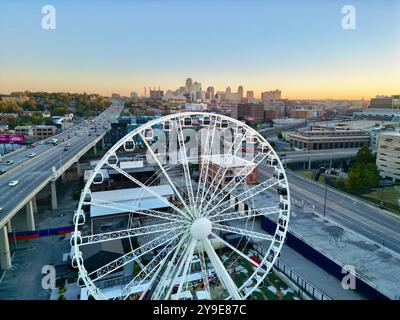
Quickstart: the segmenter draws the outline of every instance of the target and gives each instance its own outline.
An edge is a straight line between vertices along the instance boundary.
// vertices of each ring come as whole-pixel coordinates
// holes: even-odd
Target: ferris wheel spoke
[[[104,242],[118,240],[132,237],[136,237],[141,236],[162,232],[174,230],[182,226],[182,223],[173,222],[171,223],[165,223],[145,226],[132,228],[125,230],[96,234],[82,237],[82,243],[78,246],[82,246]]]
[[[196,198],[196,204],[198,205],[202,205],[200,204],[204,203],[206,184],[207,178],[209,173],[210,161],[205,161],[206,163],[206,170],[204,173],[203,179],[203,183],[202,185],[199,183],[198,189],[201,185],[201,197],[198,197],[199,201],[198,202]],[[208,149],[209,151],[208,155],[212,157],[213,152],[214,140],[216,129],[216,119],[215,119],[212,132],[211,137],[209,144],[207,144],[208,140],[206,141],[205,154]],[[204,165],[204,161],[205,160],[201,159],[201,164],[203,168]]]
[[[184,171],[185,181],[187,192],[190,204],[194,207],[194,195],[192,185],[192,180],[190,175],[189,162],[187,156],[187,152],[184,140],[183,133],[183,129],[181,123],[178,118],[178,137],[179,149],[181,154],[183,170]]]
[[[211,296],[209,284],[209,280],[207,266],[205,259],[204,252],[204,246],[202,242],[200,240],[198,244],[199,246],[199,256],[203,285],[208,297],[208,299],[211,299]]]
[[[243,298],[240,293],[236,285],[226,269],[218,256],[213,248],[209,239],[206,238],[200,241],[204,244],[203,245],[205,250],[215,270],[217,275],[220,280],[222,285],[226,288],[230,295],[236,300],[240,300]]]
[[[174,230],[166,233],[154,239],[122,256],[91,272],[89,276],[93,282],[97,281],[105,276],[129,263],[137,260],[145,254],[150,252],[156,248],[160,246],[165,245],[173,239],[179,236],[181,231],[179,228]],[[91,277],[94,276],[94,278]]]
[[[206,206],[205,207],[204,211],[211,205],[216,201],[217,201],[217,205],[216,203],[213,208],[206,213],[206,215],[208,215],[217,207],[224,201],[224,197],[221,197],[224,193],[232,193],[238,186],[242,184],[245,180],[259,165],[266,157],[268,157],[269,153],[265,155],[261,155],[261,157],[258,153],[250,162],[254,162],[255,163],[254,167],[251,171],[246,167],[244,167],[239,171],[238,176],[241,178],[237,179],[239,180],[233,179],[226,184],[213,198],[210,198]],[[260,158],[260,160],[257,159]],[[247,172],[244,171],[247,170]],[[222,199],[218,200],[220,198]]]
[[[253,265],[258,268],[261,268],[261,266],[242,252],[217,235],[213,232],[212,231],[211,235],[220,242],[222,243],[236,253],[249,262]]]
[[[179,258],[175,264],[175,262],[178,257],[179,254],[183,255],[187,247],[184,243],[190,234],[186,233],[182,237],[178,245],[174,250],[173,255],[169,262],[167,263],[166,268],[162,273],[161,276],[160,280],[158,281],[159,285],[156,287],[151,296],[152,300],[160,300],[161,295],[165,293],[166,287],[167,287],[170,282],[171,284],[173,272],[171,272],[172,268],[177,265],[182,256],[179,256]]]
[[[137,275],[121,290],[121,297],[126,300],[129,296],[136,288],[141,286],[145,280],[152,276],[151,280],[146,284],[146,289],[142,293],[141,297],[144,296],[149,288],[158,276],[158,274],[166,261],[168,257],[171,253],[178,245],[178,239],[173,239],[158,253],[153,257],[149,263],[147,263]],[[142,276],[142,273],[145,273],[145,276]]]
[[[234,139],[229,148],[229,149],[226,154],[231,155],[229,163],[229,165],[226,165],[224,169],[223,168],[223,172],[221,175],[221,171],[224,166],[220,165],[217,171],[217,172],[214,176],[206,193],[206,194],[210,194],[211,190],[212,192],[210,197],[210,201],[205,205],[204,210],[205,212],[207,208],[208,208],[210,203],[214,197],[218,189],[218,187],[225,178],[226,174],[230,168],[238,151],[239,151],[242,145],[242,141],[247,135],[247,131],[244,136],[240,135],[237,135]],[[232,150],[235,145],[237,146],[234,150],[232,156],[231,154]],[[216,179],[219,181],[215,184]],[[223,154],[224,159],[225,158],[225,154]],[[212,191],[212,188],[215,189]],[[236,140],[239,139],[239,141]]]
[[[115,202],[102,200],[93,199],[89,202],[85,202],[85,204],[98,206],[107,208],[115,210],[121,210],[121,212],[127,212],[153,217],[174,221],[185,222],[185,220],[181,219],[179,216],[172,214],[152,209],[142,209],[142,208]]]
[[[252,198],[262,192],[264,192],[269,189],[279,184],[279,180],[278,180],[274,178],[271,178],[249,189],[242,192],[238,195],[235,196],[239,201],[245,203],[248,199]],[[230,199],[225,201],[223,202],[225,203],[220,203],[213,207],[209,212],[213,212],[214,214],[211,216],[220,214],[230,209],[235,207],[236,204],[233,204],[229,205]],[[215,209],[219,207],[223,209],[215,214]]]
[[[184,284],[186,281],[187,283],[188,273],[190,272],[189,268],[193,259],[193,256],[194,250],[198,241],[194,238],[192,238],[188,249],[188,254],[183,270],[178,288],[178,290],[176,294],[176,298],[178,301]]]
[[[243,229],[236,227],[215,223],[212,225],[214,229],[222,231],[226,231],[245,236],[264,240],[271,241],[275,238],[274,237],[270,235],[246,229]]]
[[[204,166],[202,161],[200,161],[199,165],[201,166],[200,171],[199,180],[196,192],[196,196],[195,198],[196,204],[198,204],[199,194],[201,183],[204,181],[203,176]],[[204,148],[204,153],[206,153],[209,138],[210,134],[210,127],[209,125],[207,129],[206,142]],[[200,145],[200,156],[203,152],[202,151],[201,144]]]
[[[170,286],[164,298],[164,300],[170,299],[169,298],[175,285],[176,284],[180,274],[181,273],[188,256],[190,253],[190,248],[192,241],[192,240],[188,243],[184,244],[183,252],[181,256],[178,259],[175,268],[172,270],[169,285]]]
[[[175,185],[170,177],[160,162],[158,158],[155,154],[151,147],[146,140],[146,139],[142,133],[140,131],[139,136],[142,138],[143,142],[152,156],[154,160],[157,164],[163,173],[168,182],[176,194],[180,201],[189,213],[187,215],[191,216],[190,211],[185,201],[182,197],[180,193],[177,189]]]
[[[267,207],[255,209],[245,210],[228,213],[220,214],[216,214],[210,217],[210,221],[214,223],[230,221],[232,220],[247,219],[259,216],[263,216],[275,214],[280,212],[281,209],[277,206],[270,206],[272,207]]]
[[[117,166],[113,164],[108,164],[109,166],[117,171],[133,182],[138,185],[151,194],[164,203],[168,206],[175,210],[175,211],[180,213],[180,214],[188,219],[190,219],[188,215],[165,198],[161,196],[150,188],[123,170],[121,169]]]

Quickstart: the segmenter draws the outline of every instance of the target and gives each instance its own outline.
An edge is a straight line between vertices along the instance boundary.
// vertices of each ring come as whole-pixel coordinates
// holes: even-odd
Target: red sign
[[[22,135],[0,135],[0,142],[5,143],[12,143],[23,142],[24,140],[24,136]]]

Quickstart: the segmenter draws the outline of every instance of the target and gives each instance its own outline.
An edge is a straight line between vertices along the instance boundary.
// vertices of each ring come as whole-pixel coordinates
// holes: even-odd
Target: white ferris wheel
[[[197,295],[197,299],[246,299],[256,290],[270,271],[279,254],[285,239],[290,215],[290,197],[287,178],[281,162],[270,144],[256,131],[242,122],[226,116],[200,112],[187,112],[174,114],[155,119],[136,128],[116,143],[97,164],[87,180],[73,219],[75,227],[71,237],[71,253],[72,265],[78,269],[78,284],[86,290],[89,297],[97,299],[190,299]],[[109,255],[106,260],[96,259],[94,264],[92,252],[109,247],[120,247],[119,254]],[[275,231],[270,234],[260,229],[260,219],[264,216],[276,222]],[[264,248],[262,255],[255,254],[254,243]],[[93,220],[93,216],[99,212],[108,219]]]

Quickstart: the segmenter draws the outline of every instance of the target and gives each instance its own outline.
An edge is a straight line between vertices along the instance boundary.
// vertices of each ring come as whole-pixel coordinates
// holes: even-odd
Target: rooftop
[[[154,198],[154,195],[148,191],[142,188],[129,188],[125,189],[106,191],[92,192],[92,200],[117,202],[131,200],[140,200],[148,198]],[[161,196],[170,196],[174,195],[174,192],[170,185],[160,185],[154,186],[147,187],[155,193],[159,194]]]
[[[239,157],[229,154],[220,154],[216,155],[203,155],[202,158],[221,167],[237,167],[254,166],[255,164],[254,162],[247,160],[243,158]]]

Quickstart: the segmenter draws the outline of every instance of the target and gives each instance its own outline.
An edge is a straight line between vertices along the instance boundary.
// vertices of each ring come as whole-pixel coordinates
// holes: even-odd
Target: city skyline
[[[369,99],[374,96],[395,94],[400,87],[400,40],[400,14],[399,1],[352,1],[356,11],[357,22],[355,30],[346,30],[341,27],[343,1],[328,2],[304,1],[295,2],[255,1],[245,2],[241,1],[185,2],[186,8],[183,15],[182,1],[134,1],[98,2],[94,13],[91,3],[53,1],[57,22],[55,30],[42,30],[41,25],[43,3],[39,1],[24,2],[24,6],[13,6],[11,0],[0,2],[0,36],[7,45],[0,51],[0,92],[20,91],[91,92],[106,95],[116,92],[128,96],[132,90],[142,95],[144,86],[176,90],[188,76],[195,79],[205,88],[210,86],[223,91],[226,87],[237,88],[240,84],[246,90],[253,90],[257,99],[263,91],[279,88],[287,99]],[[386,19],[376,19],[382,15]]]

